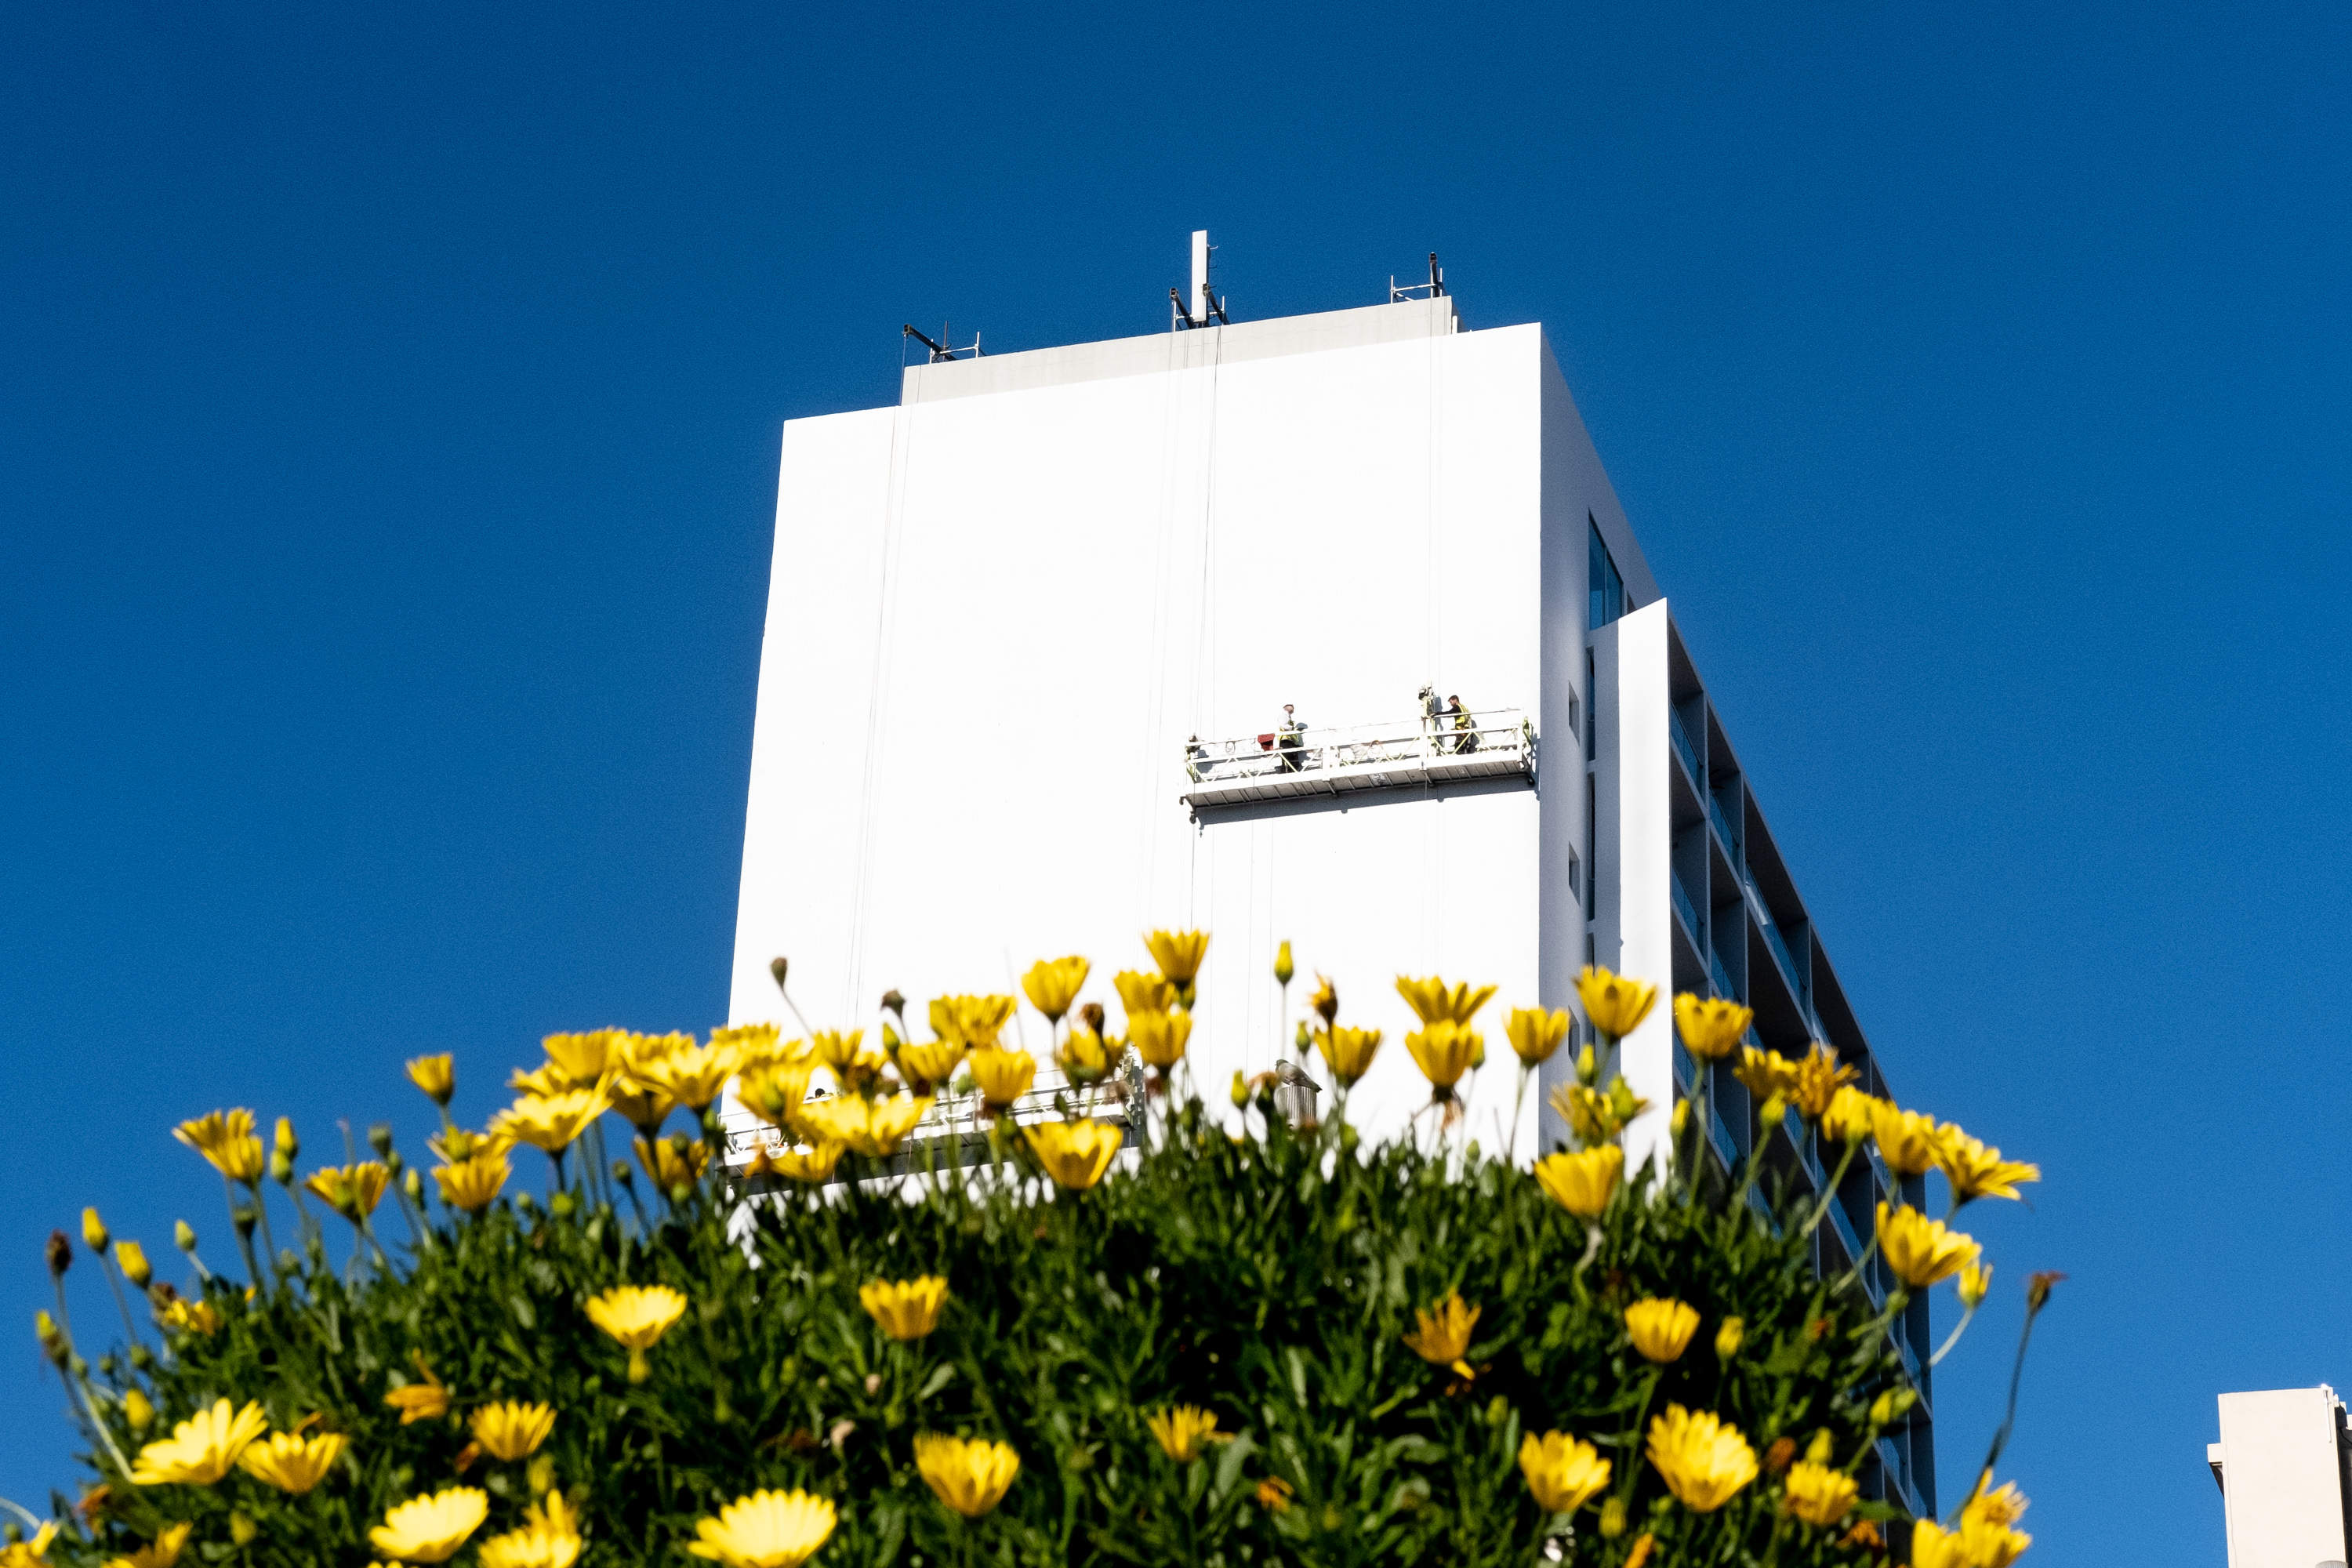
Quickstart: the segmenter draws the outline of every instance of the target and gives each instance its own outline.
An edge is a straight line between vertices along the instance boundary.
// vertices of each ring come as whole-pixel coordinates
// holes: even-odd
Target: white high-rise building
[[[2316,1387],[2225,1394],[2217,1400],[2221,1440],[2207,1447],[2208,1464],[2223,1497],[2229,1568],[2344,1568],[2352,1545],[2352,1434],[2344,1403],[2328,1385]]]
[[[1293,1037],[1318,970],[1337,982],[1343,1022],[1382,1029],[1387,1042],[1349,1110],[1369,1134],[1428,1127],[1429,1089],[1402,1047],[1412,1017],[1391,984],[1400,973],[1497,984],[1487,1063],[1465,1096],[1470,1135],[1524,1155],[1564,1131],[1541,1102],[1572,1070],[1563,1051],[1521,1103],[1501,1020],[1511,1005],[1573,1006],[1576,973],[1590,962],[1674,989],[1737,995],[1755,1008],[1759,1042],[1794,1054],[1824,1038],[1881,1093],[1885,1083],[1538,324],[1467,331],[1442,287],[1391,291],[1388,304],[1226,325],[1195,236],[1193,286],[1155,335],[910,366],[898,404],[785,424],[730,1011],[739,1024],[776,1016],[771,959],[789,955],[793,998],[814,1026],[877,1028],[879,996],[984,992],[1012,992],[1034,958],[1085,953],[1117,1026],[1113,970],[1150,967],[1139,934],[1157,926],[1211,931],[1189,1061],[1203,1098],[1221,1106],[1231,1076],[1299,1058]],[[1690,1078],[1664,1004],[1622,1047],[1622,1072],[1654,1107],[1627,1134],[1629,1156],[1666,1158],[1665,1112]],[[1817,1237],[1840,1268],[1897,1184],[1863,1162]],[[1883,1449],[1885,1485],[1916,1507],[1934,1506],[1928,1404]],[[1732,1159],[1765,1131],[1727,1072],[1711,1089],[1717,1148]],[[1925,1395],[1926,1293],[1899,1336]],[[1775,1156],[1822,1180],[1793,1120]],[[1272,971],[1280,941],[1292,940],[1300,973],[1286,998]],[[1043,1057],[1043,1019],[1026,1014],[1027,1043]]]

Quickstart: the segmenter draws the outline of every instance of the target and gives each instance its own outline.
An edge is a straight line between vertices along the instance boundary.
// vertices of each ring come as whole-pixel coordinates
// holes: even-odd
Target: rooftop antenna
[[[929,363],[954,363],[961,353],[974,359],[982,357],[981,335],[976,330],[973,343],[966,350],[959,351],[949,345],[951,342],[947,322],[943,321],[940,341],[935,341],[908,324],[902,324],[902,341],[909,337],[923,344],[929,352]]]
[[[1209,279],[1211,250],[1208,231],[1202,230],[1192,234],[1192,288],[1189,297],[1171,287],[1172,328],[1199,329],[1207,326],[1213,318],[1221,324],[1230,324],[1227,310],[1229,300],[1220,300],[1212,290]]]
[[[1439,263],[1437,252],[1428,254],[1429,279],[1426,283],[1399,286],[1391,274],[1389,299],[1391,303],[1402,302],[1418,296],[1432,300],[1445,296],[1444,274]]]

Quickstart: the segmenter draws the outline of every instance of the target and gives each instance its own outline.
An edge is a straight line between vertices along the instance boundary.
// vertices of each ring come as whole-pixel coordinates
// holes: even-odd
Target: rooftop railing
[[[1284,798],[1395,789],[1421,789],[1480,779],[1520,777],[1532,782],[1536,773],[1537,737],[1530,719],[1519,709],[1496,709],[1339,728],[1297,727],[1222,741],[1192,740],[1184,745],[1185,803],[1196,808]]]

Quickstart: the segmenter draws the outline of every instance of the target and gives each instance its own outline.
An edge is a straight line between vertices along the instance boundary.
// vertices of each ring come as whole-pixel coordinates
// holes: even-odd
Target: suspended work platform
[[[1192,741],[1184,749],[1187,786],[1181,799],[1195,811],[1252,803],[1384,791],[1423,791],[1465,782],[1517,778],[1532,785],[1537,774],[1537,740],[1531,722],[1520,710],[1498,709],[1340,728],[1296,728],[1221,742]]]

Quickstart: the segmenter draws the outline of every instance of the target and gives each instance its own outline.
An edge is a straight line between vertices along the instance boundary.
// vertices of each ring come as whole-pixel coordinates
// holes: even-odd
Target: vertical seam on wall
[[[1429,588],[1431,606],[1428,654],[1429,679],[1434,682],[1443,679],[1444,596],[1442,519],[1440,338],[1434,329],[1438,312],[1434,298],[1431,302],[1425,391],[1426,407],[1425,500]],[[1430,864],[1431,959],[1442,965],[1445,957],[1444,937],[1444,800],[1442,795],[1433,800]]]
[[[878,754],[889,665],[887,652],[895,624],[894,609],[898,555],[902,542],[905,494],[903,476],[910,465],[915,408],[919,405],[923,370],[918,368],[913,399],[905,401],[894,417],[891,458],[887,471],[881,574],[877,594],[875,645],[870,675],[860,796],[856,872],[850,923],[849,1006],[852,1017],[862,1015],[858,1001],[865,990],[864,961],[878,793]]]
[[[1215,605],[1214,595],[1217,441],[1223,325],[1213,328],[1209,384],[1207,425],[1203,443],[1203,502],[1202,524],[1202,573],[1193,653],[1193,677],[1190,727],[1196,734],[1202,725],[1202,673],[1207,668],[1208,702],[1215,702]],[[1185,924],[1197,930],[1199,828],[1190,835],[1191,866],[1187,879]]]
[[[1159,486],[1160,503],[1152,568],[1153,603],[1150,646],[1155,662],[1141,743],[1142,760],[1150,807],[1143,826],[1141,837],[1143,907],[1135,913],[1139,921],[1148,923],[1156,902],[1159,826],[1165,801],[1166,781],[1160,752],[1167,706],[1168,669],[1167,648],[1171,572],[1169,562],[1174,521],[1174,476],[1181,416],[1178,336],[1171,324],[1163,393],[1163,425]]]

